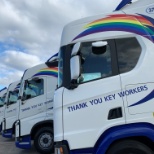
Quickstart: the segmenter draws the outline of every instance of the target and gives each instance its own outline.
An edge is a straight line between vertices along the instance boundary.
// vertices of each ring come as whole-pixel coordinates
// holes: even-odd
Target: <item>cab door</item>
[[[46,110],[46,106],[44,102],[45,102],[46,98],[46,86],[45,88],[46,82],[46,77],[40,77],[42,78],[30,79],[25,81],[24,84],[24,88],[23,93],[20,104],[20,116],[19,114],[20,119],[33,116],[43,112]]]
[[[64,89],[63,98],[63,102],[64,102],[63,106],[64,128],[64,139],[70,143],[70,147],[72,148],[93,147],[98,139],[104,131],[111,127],[116,125],[120,125],[125,123],[124,109],[123,102],[122,98],[117,95],[121,90],[121,82],[120,77],[118,73],[117,58],[116,53],[115,44],[114,40],[102,40],[107,46],[98,48],[93,46],[93,42],[89,42],[81,43],[81,47],[79,52],[81,64],[81,74],[76,82],[77,88],[73,89]],[[76,141],[80,141],[77,145],[76,147]]]
[[[19,90],[17,88],[16,90],[10,91],[9,91],[7,103],[6,102],[5,115],[6,123],[5,128],[8,129],[12,128],[12,126],[16,119],[16,114],[17,102]]]

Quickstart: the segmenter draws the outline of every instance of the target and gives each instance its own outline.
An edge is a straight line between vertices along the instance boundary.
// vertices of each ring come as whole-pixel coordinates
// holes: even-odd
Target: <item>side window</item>
[[[0,98],[0,107],[2,107],[4,105],[5,101],[6,93],[1,97]]]
[[[116,42],[118,58],[118,62],[119,68],[120,73],[124,73],[129,71],[133,69],[136,65],[139,59],[141,52],[141,47],[136,38],[123,38],[121,39],[117,39],[115,40]]]
[[[13,91],[10,91],[9,93],[8,100],[7,104],[13,104],[17,102],[18,96],[19,91],[17,90]]]
[[[38,80],[33,80],[27,81],[29,80],[25,81],[24,90],[23,96],[24,100],[25,100],[36,97],[40,95],[44,94],[44,83],[43,79],[36,79]]]
[[[0,107],[3,106],[3,100],[1,96],[0,99]]]
[[[96,47],[92,46],[92,43],[94,42],[88,42],[82,43],[82,45],[79,55],[80,53],[81,61],[81,75],[78,81],[78,83],[82,83],[98,79],[107,77],[112,76],[111,56],[111,49],[108,42],[106,41],[104,41],[108,44],[102,47]]]

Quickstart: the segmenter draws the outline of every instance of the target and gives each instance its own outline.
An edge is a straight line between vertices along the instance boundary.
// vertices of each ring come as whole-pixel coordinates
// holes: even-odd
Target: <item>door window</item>
[[[124,73],[129,71],[133,69],[136,65],[139,59],[141,52],[141,47],[136,38],[124,38],[120,39],[117,39],[115,40],[116,42],[118,57],[118,61],[119,69],[120,73]]]
[[[0,107],[2,107],[4,105],[6,96],[6,92],[1,98],[0,96]]]
[[[94,42],[84,42],[86,43],[82,43],[82,45],[79,55],[80,53],[81,61],[81,75],[79,79],[78,78],[78,83],[82,83],[98,79],[107,77],[112,76],[112,72],[111,57],[111,48],[108,42],[107,45],[102,47],[93,47],[92,44]]]
[[[36,80],[29,80],[25,81],[24,90],[23,96],[24,100],[25,100],[36,97],[40,95],[43,95],[44,93],[44,83],[43,79],[38,79]]]
[[[10,105],[8,104],[13,104],[17,102],[19,90],[13,90],[15,91],[10,91],[9,93],[8,100],[7,104]]]

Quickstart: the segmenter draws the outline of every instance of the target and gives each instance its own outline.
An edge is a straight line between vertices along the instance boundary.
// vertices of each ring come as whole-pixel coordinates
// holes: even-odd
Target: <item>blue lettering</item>
[[[115,94],[111,96],[114,98],[115,100]]]
[[[135,87],[133,90],[134,93],[138,93],[138,92]]]
[[[109,99],[107,95],[105,98],[104,96],[105,101],[109,101]]]
[[[72,110],[70,111],[75,111],[76,110],[75,106],[70,106],[72,107],[68,107]]]
[[[71,112],[71,107],[68,107],[69,112]]]
[[[115,99],[115,94],[111,95],[109,95],[104,97],[105,101],[110,101],[114,99]]]
[[[134,94],[134,92],[131,88],[129,91],[130,94]]]
[[[37,108],[37,105],[32,105],[34,106],[30,106],[33,108]]]
[[[95,104],[94,103],[93,104],[94,100],[88,101],[92,104],[91,105]]]
[[[98,98],[100,99],[96,99],[89,101],[91,104],[92,105],[96,104],[94,105],[96,105],[103,102],[102,99],[103,98]]]
[[[73,111],[84,108],[88,107],[87,102],[83,102],[85,103],[74,105],[76,106],[72,106],[68,107],[69,112]]]
[[[117,94],[121,97],[124,97],[125,96],[125,92],[124,91]]]
[[[148,89],[147,85],[144,85],[144,91],[148,90]]]
[[[127,96],[129,95],[129,91],[127,89],[125,92],[126,97]]]
[[[143,92],[142,91],[140,87],[137,87],[137,91],[139,92]]]
[[[40,103],[39,105],[38,103],[38,106],[42,106],[43,104],[44,103]]]
[[[29,110],[30,110],[30,107],[26,107],[28,108],[22,109],[22,112]]]

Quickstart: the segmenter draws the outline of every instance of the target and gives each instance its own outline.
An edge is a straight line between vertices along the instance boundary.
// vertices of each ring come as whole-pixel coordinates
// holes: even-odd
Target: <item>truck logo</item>
[[[151,6],[147,8],[146,11],[148,14],[154,14],[154,6]]]

